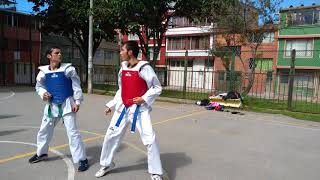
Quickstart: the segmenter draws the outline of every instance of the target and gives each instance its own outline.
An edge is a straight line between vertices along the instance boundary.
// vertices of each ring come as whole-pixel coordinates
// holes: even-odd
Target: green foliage
[[[159,1],[141,0],[110,0],[113,12],[119,24],[118,28],[125,34],[135,34],[139,36],[140,44],[141,49],[143,54],[149,59],[149,41],[150,39],[154,40],[153,46],[153,50],[154,54],[152,62],[156,62],[157,57],[159,53],[164,36],[168,26],[168,22],[169,18],[176,15],[179,16],[189,16],[192,12],[196,10],[197,4],[198,0],[163,0]]]
[[[84,59],[87,59],[88,44],[89,32],[89,14],[93,14],[94,19],[93,30],[93,54],[100,44],[102,39],[113,40],[115,35],[114,28],[115,27],[111,17],[108,16],[108,9],[110,8],[107,2],[103,0],[95,0],[94,8],[91,12],[89,6],[89,1],[85,0],[27,0],[34,3],[33,11],[37,12],[37,16],[41,19],[43,23],[41,29],[42,33],[48,34],[51,33],[59,34],[67,37],[73,40],[72,36],[74,37],[74,41],[78,46]],[[44,6],[46,6],[49,8],[42,10],[39,9]]]

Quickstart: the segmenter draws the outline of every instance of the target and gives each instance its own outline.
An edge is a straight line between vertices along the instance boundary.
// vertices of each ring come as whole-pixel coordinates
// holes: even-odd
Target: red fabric
[[[121,94],[123,103],[125,106],[125,107],[129,107],[134,104],[133,102],[133,98],[142,96],[147,92],[148,88],[146,83],[144,79],[143,79],[139,76],[139,72],[137,71],[126,70],[122,70],[121,78],[122,86],[122,90]]]

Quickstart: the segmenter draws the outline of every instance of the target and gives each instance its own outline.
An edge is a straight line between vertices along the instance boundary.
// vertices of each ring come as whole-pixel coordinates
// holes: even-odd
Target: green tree
[[[81,55],[85,61],[87,68],[88,66],[88,50],[89,28],[89,22],[88,18],[90,13],[92,13],[94,17],[93,32],[93,55],[103,39],[110,40],[114,40],[115,30],[114,32],[115,24],[111,16],[110,11],[110,7],[108,3],[104,0],[94,0],[94,7],[92,11],[90,11],[89,4],[89,0],[28,0],[29,2],[33,2],[34,4],[33,10],[37,13],[37,15],[42,21],[41,32],[46,34],[52,33],[62,35],[68,38],[72,41],[79,47]],[[44,9],[40,7],[48,7]]]
[[[213,55],[221,58],[227,72],[230,76],[231,84],[233,79],[235,79],[235,74],[232,72],[234,68],[234,63],[230,62],[236,60],[232,57],[232,53],[240,59],[244,71],[246,71],[244,60],[241,55],[237,50],[236,46],[247,45],[250,47],[251,55],[254,60],[256,58],[261,54],[257,53],[258,48],[261,44],[266,32],[272,30],[275,21],[278,20],[277,14],[279,10],[279,5],[283,0],[208,0],[201,0],[201,11],[194,13],[196,17],[201,19],[206,18],[213,22],[213,26],[212,30],[214,37],[221,35],[225,41],[224,43],[219,42],[215,37],[215,42],[211,48],[211,51]],[[245,96],[251,89],[254,81],[254,76],[255,66],[252,67],[247,74],[249,82],[247,88],[242,92]],[[234,84],[231,88],[235,88]]]
[[[159,1],[151,0],[112,0],[108,2],[110,2],[113,10],[112,14],[114,14],[117,20],[119,26],[117,27],[125,34],[133,34],[138,35],[140,43],[141,50],[144,56],[150,59],[149,43],[151,38],[153,41],[153,60],[151,64],[155,65],[157,59],[160,51],[161,45],[163,41],[164,35],[168,27],[168,23],[170,18],[174,16],[188,16],[195,10],[200,7],[198,1],[199,0],[157,0]]]

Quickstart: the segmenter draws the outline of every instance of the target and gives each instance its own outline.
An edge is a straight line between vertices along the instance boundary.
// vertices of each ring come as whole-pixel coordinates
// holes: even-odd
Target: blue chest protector
[[[64,72],[54,72],[52,73],[46,73],[45,76],[45,85],[48,92],[52,95],[51,102],[51,103],[58,104],[58,105],[63,103],[67,97],[73,96],[72,82],[71,79],[70,79],[66,77]]]

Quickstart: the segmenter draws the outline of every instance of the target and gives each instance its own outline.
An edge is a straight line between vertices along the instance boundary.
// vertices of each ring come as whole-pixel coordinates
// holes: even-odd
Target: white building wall
[[[206,67],[205,63],[206,59],[210,56],[210,52],[208,48],[208,50],[188,50],[188,57],[195,57],[193,60],[193,67],[188,67],[187,80],[187,88],[209,89],[213,89],[213,67]],[[212,26],[203,26],[201,27],[194,27],[172,28],[167,30],[166,35],[167,37],[182,36],[188,35],[191,36],[195,36],[200,35],[206,33],[211,33],[212,29]],[[184,67],[174,67],[169,64],[168,80],[168,84],[172,86],[179,86],[183,87],[184,73]],[[166,49],[166,58],[168,59],[172,58],[173,59],[178,57],[182,60],[185,55],[186,50],[170,50]],[[210,35],[210,49],[214,43],[214,39],[213,35]],[[168,47],[168,41],[166,41],[166,47]]]

